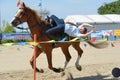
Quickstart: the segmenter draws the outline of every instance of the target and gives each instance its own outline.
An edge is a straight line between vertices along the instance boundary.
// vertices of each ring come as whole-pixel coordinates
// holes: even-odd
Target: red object
[[[18,0],[17,4],[17,8],[21,3],[20,0]]]
[[[37,46],[34,46],[34,80],[36,80],[36,58]],[[37,36],[38,35],[34,34],[34,41],[36,44],[37,40]]]
[[[38,45],[40,45],[40,42],[37,42]]]
[[[110,46],[115,47],[113,43],[110,44],[112,45]]]
[[[94,37],[89,41],[91,42],[95,42],[96,41],[96,37]]]

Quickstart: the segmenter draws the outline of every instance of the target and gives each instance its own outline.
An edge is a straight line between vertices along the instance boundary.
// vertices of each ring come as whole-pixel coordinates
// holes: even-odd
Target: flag
[[[17,8],[21,3],[20,0],[18,0],[17,4]]]
[[[111,45],[112,47],[116,47],[115,46],[112,42]]]
[[[94,37],[89,41],[91,42],[95,42],[96,41],[96,37]]]

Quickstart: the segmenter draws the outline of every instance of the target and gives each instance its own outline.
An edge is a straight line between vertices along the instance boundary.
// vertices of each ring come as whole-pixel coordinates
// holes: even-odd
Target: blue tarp
[[[27,44],[27,42],[19,42],[15,43],[18,45],[22,45],[23,46]]]
[[[91,37],[102,37],[103,35],[101,31],[97,31],[93,33],[92,32]]]

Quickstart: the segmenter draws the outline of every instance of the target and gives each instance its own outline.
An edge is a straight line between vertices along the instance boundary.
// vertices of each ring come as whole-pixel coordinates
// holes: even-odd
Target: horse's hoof
[[[61,76],[62,78],[65,74],[65,72],[61,72]]]
[[[63,68],[59,68],[60,72],[63,72],[65,70]]]
[[[42,69],[38,70],[40,69],[36,68],[36,72],[44,73],[44,70]]]
[[[44,73],[44,70],[42,69],[39,70],[40,73]]]
[[[63,71],[65,70],[61,68],[56,69],[58,68],[53,68],[53,71],[59,73]]]
[[[76,64],[76,66],[77,70],[81,71],[82,69],[82,67],[80,65]]]

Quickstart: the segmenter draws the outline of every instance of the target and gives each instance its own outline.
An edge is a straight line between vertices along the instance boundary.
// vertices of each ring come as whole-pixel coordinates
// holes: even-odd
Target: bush
[[[0,44],[7,43],[11,43],[24,42],[31,42],[33,40],[2,40],[1,39]]]

